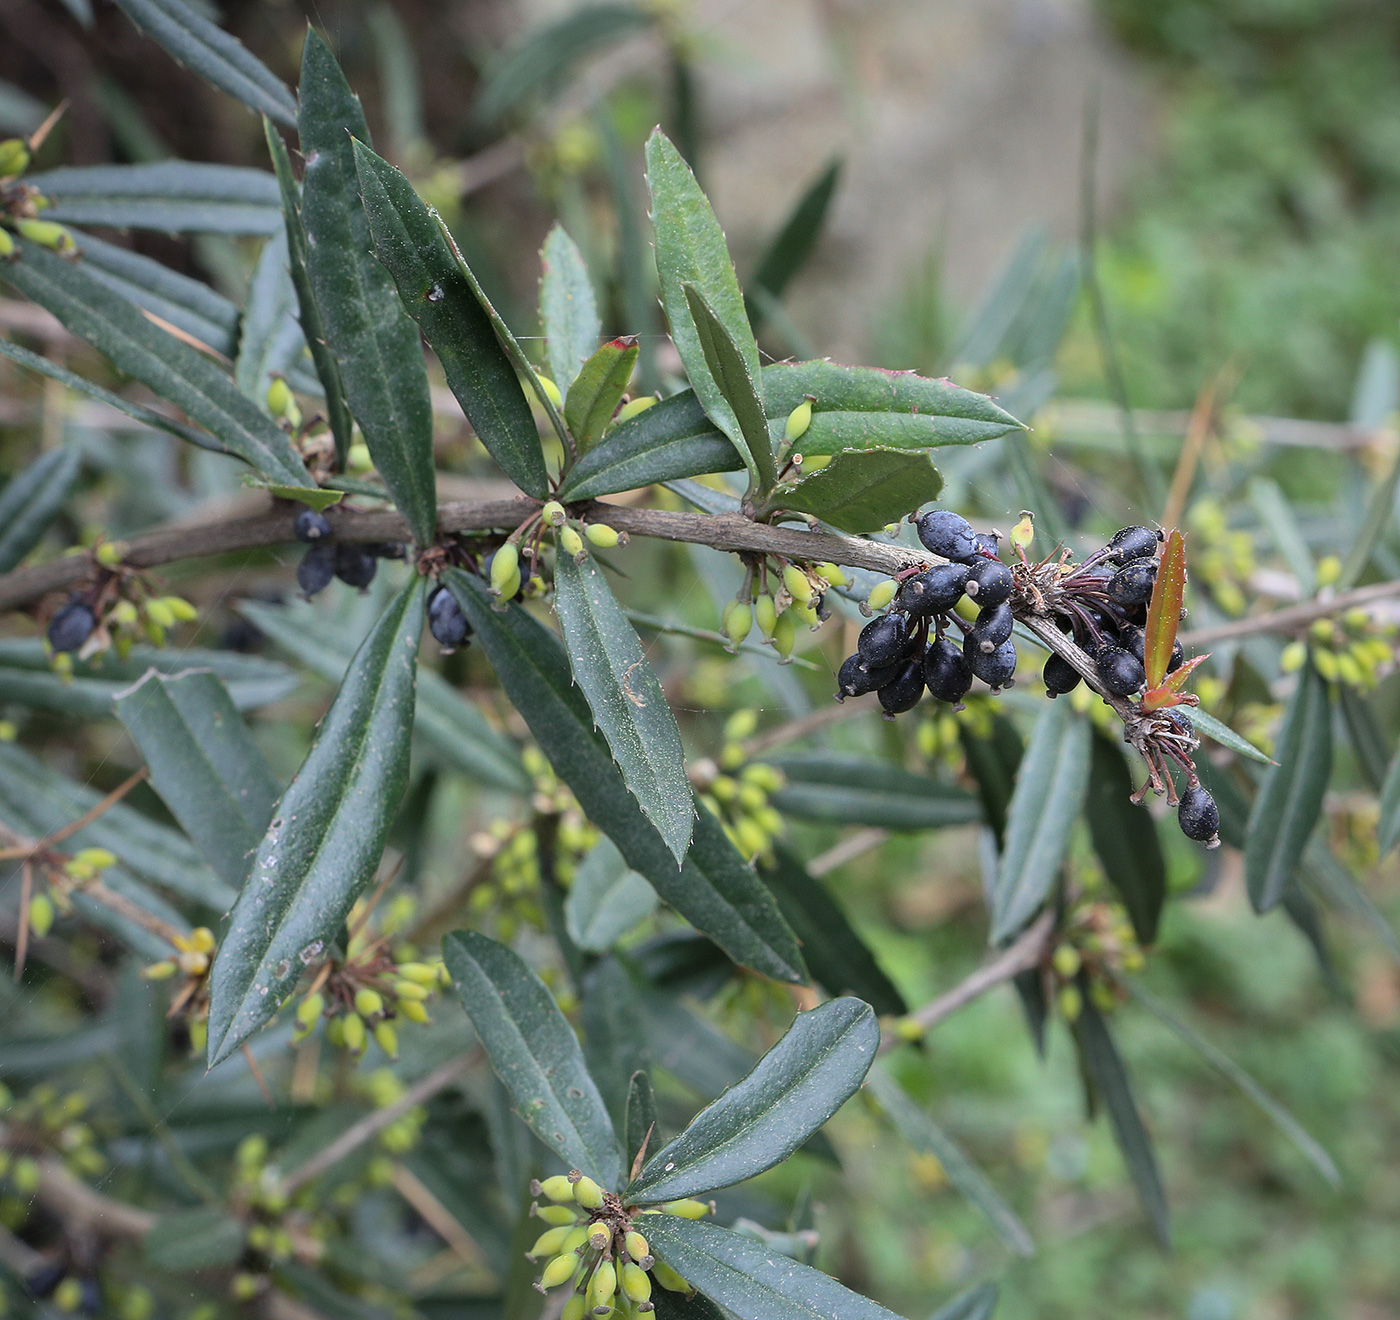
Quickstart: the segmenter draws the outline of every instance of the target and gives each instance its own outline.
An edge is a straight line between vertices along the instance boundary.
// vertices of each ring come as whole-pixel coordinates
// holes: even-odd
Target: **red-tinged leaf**
[[[1159,567],[1148,611],[1144,654],[1148,689],[1159,689],[1165,680],[1178,629],[1187,578],[1185,540],[1180,530],[1172,530],[1168,536]]]
[[[1194,669],[1209,658],[1210,652],[1195,657],[1184,663],[1166,677],[1165,686],[1172,691],[1181,692]]]
[[[1190,659],[1168,675],[1162,685],[1147,689],[1141,701],[1141,707],[1146,710],[1160,709],[1183,704],[1195,705],[1198,700],[1194,695],[1182,693],[1182,689],[1193,671],[1209,657],[1209,653]]]

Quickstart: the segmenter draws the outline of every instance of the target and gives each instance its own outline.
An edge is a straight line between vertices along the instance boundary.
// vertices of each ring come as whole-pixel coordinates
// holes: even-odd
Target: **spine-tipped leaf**
[[[586,361],[594,354],[601,336],[601,328],[594,291],[587,267],[577,246],[561,225],[555,224],[541,249],[540,318],[546,340],[546,355],[550,374],[561,391],[567,394]]]
[[[621,1154],[611,1119],[584,1061],[578,1039],[542,981],[512,950],[474,931],[456,931],[444,940],[444,959],[457,992],[500,1080],[512,1097],[517,1112],[534,1134],[571,1166],[582,1171],[610,1191],[618,1188],[622,1175]]]
[[[423,580],[415,578],[391,603],[358,650],[302,766],[281,799],[254,857],[213,966],[210,985],[209,1058],[212,1067],[270,1019],[294,988],[304,968],[338,936],[351,906],[375,875],[390,826],[407,783],[414,708],[416,663],[423,613]]]
[[[797,1016],[788,1031],[745,1078],[699,1113],[685,1130],[649,1159],[627,1192],[630,1200],[653,1203],[705,1193],[744,1181],[783,1161],[823,1125],[863,1083],[880,1043],[880,1028],[868,1003],[844,997]]]
[[[401,301],[439,357],[449,385],[483,444],[510,478],[527,493],[543,498],[548,486],[540,443],[529,405],[489,317],[458,264],[436,218],[400,172],[358,141],[354,147],[365,209],[378,258],[393,279]]]
[[[581,454],[585,453],[598,442],[621,401],[630,381],[639,353],[636,337],[625,337],[610,341],[591,355],[567,390],[565,418]]]
[[[42,454],[10,480],[0,492],[0,572],[9,572],[38,544],[48,526],[57,515],[75,486],[81,467],[80,457],[76,449],[64,447]],[[0,340],[0,351],[11,346]]]

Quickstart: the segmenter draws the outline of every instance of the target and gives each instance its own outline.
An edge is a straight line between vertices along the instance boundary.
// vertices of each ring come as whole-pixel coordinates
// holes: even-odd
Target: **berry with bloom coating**
[[[1125,564],[1130,561],[1155,555],[1161,538],[1159,533],[1150,528],[1139,526],[1131,526],[1120,529],[1108,542],[1107,548],[1111,553],[1104,557],[1110,561]]]
[[[309,599],[324,589],[336,574],[336,547],[327,541],[310,545],[299,564],[296,575],[298,584],[305,598]]]
[[[1107,595],[1121,604],[1133,606],[1145,604],[1150,600],[1156,578],[1157,568],[1155,561],[1149,558],[1138,558],[1126,564],[1113,575],[1107,586]]]
[[[696,1220],[704,1218],[713,1212],[713,1204],[704,1202],[691,1198],[687,1198],[664,1203],[663,1208],[665,1213],[688,1219]]]
[[[1178,809],[1178,822],[1183,832],[1187,837],[1200,842],[1209,842],[1217,836],[1219,825],[1219,812],[1213,796],[1203,787],[1198,784],[1189,787],[1182,793]]]
[[[1100,647],[1093,657],[1100,681],[1107,691],[1116,696],[1128,696],[1138,691],[1145,681],[1145,671],[1142,663],[1129,651],[1114,644]]]
[[[526,1254],[529,1259],[533,1260],[542,1256],[554,1256],[559,1254],[566,1239],[570,1236],[572,1230],[571,1226],[557,1226],[549,1229],[540,1236]]]
[[[795,564],[788,564],[783,568],[782,575],[783,582],[793,600],[801,604],[810,604],[815,593],[811,582],[806,573]]]
[[[1057,654],[1052,653],[1048,656],[1043,672],[1043,678],[1048,694],[1051,698],[1071,692],[1081,681],[1081,675],[1065,660]]]
[[[306,542],[314,542],[329,538],[332,534],[332,528],[328,519],[321,513],[309,507],[303,507],[296,515],[293,525],[293,532],[297,539]]]
[[[1008,640],[1011,636],[1014,619],[1009,603],[1003,602],[997,605],[986,607],[980,612],[974,624],[972,632],[980,649],[989,654]]]
[[[722,627],[732,646],[737,648],[747,637],[753,624],[753,610],[750,604],[736,599],[729,602],[724,609],[722,617]]]
[[[351,544],[343,544],[335,546],[334,571],[336,577],[349,586],[363,590],[369,586],[377,571],[377,560],[363,545]]]
[[[621,541],[621,534],[614,528],[606,524],[598,523],[590,523],[585,528],[585,534],[590,542],[594,545],[604,549],[616,547]]]
[[[625,1296],[635,1303],[648,1303],[651,1296],[651,1280],[646,1270],[634,1263],[625,1263],[621,1268],[619,1281]]]
[[[921,699],[924,689],[924,672],[922,658],[914,657],[904,662],[892,680],[878,689],[878,700],[889,717],[911,710]]]
[[[52,649],[57,653],[75,652],[85,643],[96,627],[96,618],[88,604],[75,596],[71,598],[53,617],[48,626],[47,638]]]
[[[969,521],[950,510],[932,510],[919,517],[916,523],[919,539],[929,551],[946,559],[957,561],[969,559],[978,554],[976,535]]]
[[[863,663],[868,667],[886,666],[906,656],[912,643],[908,616],[898,613],[890,613],[873,620],[862,629],[857,642],[857,649]]]
[[[838,674],[838,690],[835,698],[841,702],[847,697],[859,696],[878,689],[893,680],[899,672],[899,662],[884,666],[866,667],[858,651],[844,661]]]
[[[931,695],[941,701],[956,705],[960,703],[973,684],[973,674],[961,650],[945,638],[939,638],[928,646],[923,657],[923,669],[924,681]]]
[[[470,624],[456,599],[446,587],[438,586],[428,598],[426,608],[431,634],[441,647],[449,651],[463,645],[469,638],[471,631]]]
[[[656,1282],[669,1291],[680,1293],[689,1293],[693,1291],[688,1282],[666,1263],[657,1260],[652,1269]]]
[[[567,1205],[555,1204],[541,1206],[536,1203],[532,1203],[531,1214],[554,1227],[565,1226],[572,1228],[578,1221],[578,1215],[576,1210]]]
[[[1013,678],[1018,658],[1014,642],[1007,640],[989,654],[982,651],[973,633],[964,638],[963,655],[974,675],[984,681],[994,690],[1007,686]]]
[[[967,565],[956,563],[938,565],[905,581],[896,599],[896,609],[918,616],[944,612],[952,608],[963,595],[970,571]]]

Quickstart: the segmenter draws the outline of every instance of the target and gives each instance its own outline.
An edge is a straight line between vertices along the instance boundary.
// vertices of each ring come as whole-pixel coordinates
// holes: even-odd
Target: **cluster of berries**
[[[374,579],[379,559],[404,559],[404,547],[399,543],[335,542],[331,523],[323,513],[304,507],[296,516],[293,526],[294,535],[309,546],[297,568],[297,581],[303,595],[308,600],[326,588],[334,578],[338,578],[347,585],[364,591]]]
[[[1011,569],[999,559],[997,537],[976,532],[965,519],[949,510],[932,510],[916,519],[919,539],[930,552],[949,562],[910,572],[877,588],[870,603],[874,608],[892,607],[861,630],[855,653],[843,662],[838,675],[837,701],[875,691],[889,719],[914,708],[926,689],[937,699],[958,707],[978,677],[995,692],[1012,685],[1019,655],[1011,636],[1014,620],[1011,602],[1015,582]],[[978,607],[974,620],[968,621],[958,610],[965,597]],[[950,631],[962,635],[960,644],[949,639]]]
[[[430,1022],[427,1004],[449,981],[444,963],[419,960],[417,947],[407,943],[391,944],[394,935],[413,914],[413,900],[405,895],[389,904],[377,928],[371,924],[369,906],[361,899],[352,908],[347,921],[351,932],[343,959],[332,957],[321,964],[310,989],[297,1006],[292,1040],[295,1045],[306,1039],[324,1017],[326,1041],[358,1058],[364,1055],[371,1038],[388,1058],[398,1057],[397,1019],[423,1024]]]
[[[567,1284],[572,1294],[562,1309],[561,1320],[584,1320],[585,1316],[626,1319],[655,1310],[651,1297],[653,1280],[668,1291],[690,1294],[693,1288],[666,1264],[655,1259],[636,1223],[644,1215],[664,1213],[697,1220],[713,1212],[714,1206],[688,1198],[638,1212],[578,1170],[530,1183],[533,1196],[546,1198],[549,1204],[532,1203],[531,1213],[550,1225],[526,1255],[531,1260],[549,1258],[535,1286],[540,1292]]]

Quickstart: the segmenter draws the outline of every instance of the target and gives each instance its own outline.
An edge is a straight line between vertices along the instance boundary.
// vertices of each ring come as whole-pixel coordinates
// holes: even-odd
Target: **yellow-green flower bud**
[[[688,1282],[667,1264],[659,1260],[652,1266],[652,1272],[657,1283],[669,1291],[680,1293],[689,1293],[693,1291]]]
[[[1330,682],[1335,682],[1339,675],[1339,671],[1336,653],[1323,649],[1313,652],[1313,662],[1319,673]]]
[[[1284,647],[1280,657],[1280,666],[1283,672],[1288,673],[1296,672],[1301,669],[1306,659],[1307,651],[1306,646],[1303,642],[1295,640]]]
[[[776,622],[773,637],[773,643],[780,656],[786,659],[791,657],[795,646],[796,636],[796,621],[790,611],[782,614]]]
[[[1082,1012],[1083,1000],[1081,992],[1075,984],[1068,984],[1061,987],[1057,999],[1059,1010],[1066,1022],[1072,1023],[1076,1021]]]
[[[573,1184],[573,1198],[580,1205],[587,1209],[594,1210],[600,1209],[603,1204],[603,1190],[594,1180],[582,1174]]]
[[[589,541],[600,548],[614,548],[621,542],[621,534],[614,528],[606,524],[598,523],[590,523],[585,528],[585,533]]]
[[[1010,534],[1010,539],[1013,545],[1024,550],[1032,542],[1034,535],[1034,529],[1033,516],[1028,512],[1023,511],[1020,519],[1014,526]]]
[[[643,1235],[634,1229],[626,1233],[624,1240],[624,1246],[627,1254],[634,1263],[645,1269],[649,1268],[652,1258],[648,1242]]]
[[[313,992],[302,999],[296,1011],[296,1020],[299,1025],[308,1028],[314,1025],[321,1016],[325,1008],[325,996],[319,992]]]
[[[382,1051],[392,1059],[398,1059],[398,1043],[397,1032],[390,1022],[381,1020],[374,1025],[373,1032],[374,1039]]]
[[[531,1213],[545,1222],[556,1227],[562,1226],[571,1228],[578,1223],[577,1211],[566,1205],[556,1205],[552,1204],[541,1206],[534,1202]]]
[[[622,1266],[620,1282],[624,1294],[634,1302],[646,1302],[650,1300],[651,1292],[651,1280],[645,1269],[634,1263],[627,1263]]]
[[[355,993],[354,1002],[357,1013],[366,1018],[374,1017],[383,1013],[384,1009],[384,1001],[379,992],[369,987],[362,987]]]
[[[516,543],[508,541],[497,549],[491,563],[490,575],[492,588],[499,594],[508,598],[515,592],[506,593],[504,589],[512,577],[519,578],[519,552]]]
[[[56,1309],[70,1313],[77,1312],[83,1304],[83,1288],[79,1280],[70,1276],[62,1279],[52,1293],[51,1300]]]
[[[118,859],[110,850],[98,847],[80,849],[74,856],[73,860],[79,862],[84,866],[90,868],[94,873],[103,871],[116,864]]]
[[[555,1256],[561,1253],[565,1239],[571,1234],[572,1226],[556,1226],[542,1233],[526,1254],[529,1259],[533,1260],[543,1256]]]
[[[587,1310],[585,1299],[583,1293],[576,1293],[567,1301],[561,1314],[561,1320],[582,1320]]]
[[[360,1055],[367,1046],[367,1032],[363,1019],[356,1014],[348,1014],[342,1020],[343,1039],[345,1048],[353,1054]]]
[[[832,563],[819,563],[813,566],[818,576],[834,587],[843,587],[849,585],[850,579],[840,567]]]
[[[544,393],[556,409],[562,408],[565,404],[558,386],[550,377],[537,373],[537,378]]]
[[[629,420],[655,405],[658,401],[655,396],[648,395],[631,400],[620,409],[616,417],[616,424],[620,424]]]
[[[31,899],[29,907],[29,923],[32,933],[39,939],[44,939],[52,928],[55,917],[55,910],[52,901],[47,894],[36,894]]]
[[[572,1279],[580,1263],[579,1258],[570,1252],[555,1257],[547,1264],[539,1279],[539,1288],[543,1291],[567,1282]]]
[[[16,256],[17,248],[14,239],[9,230],[0,227],[0,259],[10,260]]]
[[[1052,962],[1055,972],[1062,978],[1067,980],[1074,977],[1080,969],[1082,959],[1077,949],[1067,944],[1061,944],[1053,951]]]
[[[794,600],[800,604],[809,604],[813,598],[814,592],[807,574],[795,564],[788,564],[783,568],[782,577],[784,585]]]
[[[549,500],[542,506],[541,513],[542,521],[547,525],[553,527],[562,526],[566,520],[567,515],[563,504],[556,500]]]
[[[676,1216],[693,1220],[697,1220],[706,1217],[712,1213],[712,1204],[689,1198],[664,1203],[663,1208],[664,1212]]]
[[[266,402],[269,410],[274,417],[289,417],[297,407],[292,391],[286,380],[279,376],[272,379],[266,392]]]
[[[732,646],[737,647],[745,640],[751,630],[753,619],[752,607],[747,603],[736,599],[729,602],[724,609],[722,617],[722,627]]]
[[[771,595],[764,593],[757,596],[753,603],[753,620],[765,640],[772,639],[778,616],[775,601]]]
[[[168,979],[174,976],[178,969],[176,962],[170,959],[165,959],[149,965],[142,969],[141,974],[142,978],[152,981],[160,981]]]
[[[398,999],[422,1002],[432,994],[429,988],[413,980],[399,979],[393,983],[392,990]]]
[[[617,1273],[615,1265],[610,1261],[605,1260],[598,1263],[591,1276],[587,1292],[588,1305],[595,1315],[603,1315],[610,1309],[617,1287]]]
[[[1330,555],[1318,561],[1316,572],[1316,578],[1319,586],[1327,586],[1335,584],[1340,578],[1342,566],[1340,559],[1336,556]]]
[[[30,152],[25,139],[11,138],[0,141],[0,178],[11,178],[22,174],[30,167]]]
[[[785,423],[784,438],[789,443],[793,443],[802,437],[809,428],[812,417],[812,403],[805,399],[789,413]]]
[[[435,987],[439,980],[439,973],[436,967],[427,963],[416,961],[410,961],[398,964],[394,969],[397,975],[417,984],[427,987]]]
[[[574,527],[564,526],[559,531],[558,538],[561,551],[571,557],[575,558],[584,552],[584,542],[579,532]]]
[[[573,1184],[566,1175],[556,1175],[545,1179],[532,1186],[532,1194],[537,1195],[543,1195],[553,1202],[558,1203],[565,1203],[574,1201]]]
[[[606,1223],[600,1221],[590,1224],[586,1229],[588,1246],[595,1250],[602,1251],[608,1244],[611,1238],[611,1231]]]
[[[400,1015],[417,1024],[427,1024],[431,1019],[423,1004],[412,1000],[400,1000],[397,1006],[397,1010]]]
[[[76,243],[67,229],[57,222],[26,218],[18,218],[13,222],[20,235],[31,241],[65,255],[76,252]]]
[[[892,579],[887,579],[875,585],[870,592],[867,599],[867,603],[872,612],[884,609],[893,601],[898,589],[898,584]]]

